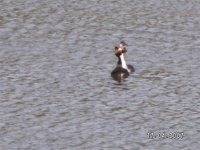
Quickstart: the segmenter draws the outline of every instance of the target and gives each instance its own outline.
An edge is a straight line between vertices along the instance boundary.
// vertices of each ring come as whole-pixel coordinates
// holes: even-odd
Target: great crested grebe
[[[115,79],[119,81],[123,78],[126,78],[130,75],[128,74],[134,72],[135,69],[134,68],[132,65],[127,65],[124,57],[124,53],[128,52],[127,51],[126,47],[127,45],[124,41],[120,41],[122,42],[119,45],[119,47],[115,47],[115,54],[118,58],[118,60],[116,68],[111,72],[111,76]]]
[[[118,58],[118,60],[116,68],[111,72],[111,76],[115,79],[119,80],[123,78],[127,78],[129,75],[128,68],[124,59],[124,58],[123,54],[126,50],[119,47],[115,47],[115,54]]]

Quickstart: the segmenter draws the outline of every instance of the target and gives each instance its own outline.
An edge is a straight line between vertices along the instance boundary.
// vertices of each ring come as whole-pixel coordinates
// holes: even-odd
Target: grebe
[[[120,48],[124,49],[124,53],[127,52],[126,47],[127,46],[129,46],[123,41],[121,41],[119,45]],[[127,63],[128,72],[131,73],[135,71],[134,67],[132,65],[128,64]],[[125,59],[124,60],[125,62]]]
[[[115,54],[118,58],[118,60],[116,68],[111,72],[111,76],[115,79],[119,81],[124,78],[127,78],[129,75],[128,68],[124,59],[124,57],[123,53],[127,52],[126,51],[126,49],[122,49],[121,47],[115,47]]]

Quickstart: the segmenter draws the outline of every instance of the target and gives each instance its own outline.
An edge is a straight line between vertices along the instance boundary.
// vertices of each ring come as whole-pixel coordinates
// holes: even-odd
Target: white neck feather
[[[122,53],[120,56],[121,62],[122,64],[122,68],[129,70],[128,69],[126,62],[124,58],[124,54]]]

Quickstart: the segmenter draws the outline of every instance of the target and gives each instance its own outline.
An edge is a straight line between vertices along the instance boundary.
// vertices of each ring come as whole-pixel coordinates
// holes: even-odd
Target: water
[[[169,1],[155,0],[144,0],[136,1],[126,0],[122,1],[112,0],[90,0],[78,1],[70,0],[66,1],[62,0],[55,1],[51,0],[42,1],[38,0],[1,0],[0,5],[0,115],[0,150],[17,150],[90,150],[114,150],[151,150],[158,149],[167,150],[171,149],[178,150],[198,149],[200,144],[200,74],[199,62],[200,58],[200,8],[199,1],[191,0]],[[128,63],[134,65],[137,71],[123,82],[119,83],[110,78],[110,73],[114,68],[117,61],[113,48],[121,40],[125,40],[129,44],[128,51],[125,56]],[[179,131],[183,137],[173,139],[172,134],[176,136]],[[157,135],[166,132],[162,137]],[[152,133],[158,137],[151,137]]]

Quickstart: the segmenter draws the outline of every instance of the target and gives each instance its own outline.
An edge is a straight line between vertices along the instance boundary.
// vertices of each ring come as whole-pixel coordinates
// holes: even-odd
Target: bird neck
[[[128,69],[124,56],[123,52],[120,56],[120,60],[122,65],[122,68],[127,69],[128,71]],[[119,62],[119,61],[118,60],[118,62]]]
[[[117,66],[122,66],[122,63],[119,55],[118,58]]]

